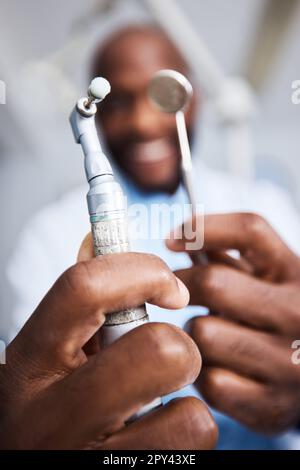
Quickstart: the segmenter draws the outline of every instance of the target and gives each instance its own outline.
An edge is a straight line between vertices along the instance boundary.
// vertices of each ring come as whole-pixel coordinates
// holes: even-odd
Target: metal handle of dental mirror
[[[193,93],[193,89],[191,84],[187,78],[182,74],[176,71],[167,69],[159,71],[155,74],[149,85],[149,97],[153,104],[161,111],[166,113],[175,115],[178,138],[181,156],[181,168],[183,184],[186,190],[191,209],[191,214],[193,218],[197,213],[197,200],[193,176],[193,165],[184,112],[188,105]],[[208,259],[205,253],[199,253],[193,256],[193,261],[203,265],[208,263]]]
[[[84,153],[86,177],[90,187],[87,197],[88,208],[90,217],[95,256],[100,256],[111,253],[130,252],[127,225],[127,208],[124,194],[120,186],[115,180],[111,166],[101,147],[95,124],[95,117],[97,110],[96,103],[101,102],[110,91],[110,84],[104,78],[98,77],[92,81],[88,91],[88,96],[79,99],[70,117],[70,122],[76,142],[80,144]],[[131,308],[106,315],[106,320],[100,331],[102,347],[106,347],[131,330],[150,321],[144,304],[136,308]],[[162,404],[161,398],[157,398],[145,406],[128,420],[132,421]]]
[[[191,84],[184,75],[176,71],[175,70],[162,70],[156,73],[150,83],[149,88],[149,96],[154,105],[162,112],[175,115],[177,131],[181,155],[181,168],[183,180],[191,206],[191,210],[193,214],[196,212],[196,196],[192,177],[193,167],[190,148],[187,131],[184,112],[193,94],[193,89]]]

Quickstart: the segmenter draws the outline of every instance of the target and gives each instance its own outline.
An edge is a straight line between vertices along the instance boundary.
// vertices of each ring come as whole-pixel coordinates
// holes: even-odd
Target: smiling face
[[[184,74],[188,74],[187,66],[178,52],[162,32],[153,27],[132,27],[120,32],[107,42],[103,49],[96,54],[93,75],[102,75],[110,81],[112,88],[112,92],[101,105],[101,110],[97,115],[105,136],[107,145],[113,158],[120,168],[142,189],[148,191],[161,191],[173,192],[177,187],[180,181],[180,156],[174,115],[164,114],[153,107],[149,100],[147,91],[149,83],[155,73],[159,70],[168,68],[176,70]],[[193,126],[195,102],[194,98],[186,114],[188,130],[191,136]]]

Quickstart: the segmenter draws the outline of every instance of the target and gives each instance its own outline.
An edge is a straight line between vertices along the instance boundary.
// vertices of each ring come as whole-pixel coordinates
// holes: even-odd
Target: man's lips
[[[157,163],[174,158],[175,152],[176,151],[173,145],[168,139],[163,138],[141,143],[137,143],[133,144],[128,148],[127,156],[129,163],[146,164]]]

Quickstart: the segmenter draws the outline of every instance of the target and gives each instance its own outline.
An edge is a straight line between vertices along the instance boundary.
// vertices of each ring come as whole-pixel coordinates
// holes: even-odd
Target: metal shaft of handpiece
[[[127,228],[127,212],[126,201],[121,187],[114,178],[112,169],[109,161],[102,150],[95,124],[95,116],[97,109],[94,103],[88,110],[85,104],[87,99],[81,97],[71,115],[70,120],[76,142],[81,144],[85,158],[85,171],[90,188],[87,197],[95,255],[100,256],[107,254],[125,252],[129,251],[129,244]],[[125,309],[121,311],[107,314],[105,323],[101,329],[101,341],[103,347],[108,346],[119,338],[133,329],[148,322],[149,320],[145,305]],[[144,406],[128,421],[131,421],[161,405],[161,398],[157,398]]]
[[[80,139],[80,143],[82,147],[83,151],[85,155],[92,152],[102,152],[102,151],[96,131],[96,130],[91,127],[90,133],[87,135],[88,134],[83,134]]]

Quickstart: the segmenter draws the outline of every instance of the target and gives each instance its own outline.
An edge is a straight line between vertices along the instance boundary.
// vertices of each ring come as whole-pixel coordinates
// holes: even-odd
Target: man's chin
[[[128,178],[140,189],[146,192],[159,192],[159,191],[172,193],[175,192],[180,182],[180,167],[179,158],[175,158],[167,158],[159,162],[142,162],[134,161],[128,162],[124,165],[125,158],[120,161],[116,161],[118,165]]]
[[[158,178],[144,178],[140,176],[132,175],[131,173],[130,177],[136,186],[143,191],[150,193],[157,192],[161,192],[174,193],[178,187],[180,182],[179,176],[176,178],[170,178],[166,179]]]

